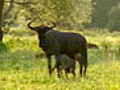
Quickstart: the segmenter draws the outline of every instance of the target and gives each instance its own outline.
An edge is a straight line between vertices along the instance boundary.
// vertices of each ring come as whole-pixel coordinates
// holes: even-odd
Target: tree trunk
[[[3,35],[2,28],[2,16],[3,12],[4,0],[0,0],[0,41],[4,40],[3,39]]]
[[[10,2],[10,4],[7,10],[5,11],[4,12],[3,20],[9,17],[9,13],[12,9],[14,6],[13,1],[14,3],[14,0],[10,0],[9,4]]]

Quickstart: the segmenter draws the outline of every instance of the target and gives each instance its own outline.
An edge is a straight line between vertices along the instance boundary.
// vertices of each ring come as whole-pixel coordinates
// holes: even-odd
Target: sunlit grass
[[[56,70],[51,77],[50,75],[49,77],[47,66],[47,61],[45,57],[41,57],[37,58],[34,55],[43,53],[42,49],[38,47],[38,41],[37,36],[36,34],[32,34],[27,31],[24,31],[27,33],[23,33],[24,29],[23,32],[19,30],[17,31],[14,30],[4,36],[4,44],[1,45],[0,52],[0,90],[119,90],[120,86],[120,56],[119,58],[120,52],[120,37],[118,32],[114,32],[112,33],[107,31],[91,30],[85,30],[84,32],[74,31],[75,32],[81,33],[86,36],[86,37],[88,41],[89,42],[97,44],[100,48],[101,49],[94,50],[96,49],[90,50],[88,50],[88,59],[89,65],[87,71],[87,75],[82,77],[79,76],[79,68],[77,63],[76,70],[76,78],[73,78],[72,75],[69,75],[69,79],[63,78],[59,79],[57,76]],[[20,35],[17,34],[21,33],[20,34]]]

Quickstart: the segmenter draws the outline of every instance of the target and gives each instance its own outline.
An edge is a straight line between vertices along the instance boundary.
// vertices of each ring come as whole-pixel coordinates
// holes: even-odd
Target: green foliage
[[[23,2],[23,3],[27,2],[31,2],[33,4],[17,4],[15,3],[11,4],[15,7],[12,7],[11,12],[10,10],[7,16],[9,16],[3,21],[5,21],[5,25],[7,25],[9,24],[13,26],[22,25],[22,23],[26,23],[26,21],[34,18],[38,20],[35,21],[37,21],[41,24],[51,24],[52,21],[56,22],[58,27],[62,28],[73,29],[79,29],[83,27],[83,23],[89,23],[91,20],[91,16],[90,18],[92,6],[91,5],[91,0],[75,0],[77,1],[71,0],[53,0],[36,0],[32,1],[26,0],[21,2]],[[5,11],[9,8],[10,4],[5,4]]]
[[[120,2],[118,5],[114,6],[111,10],[109,15],[110,19],[109,18],[108,28],[111,30],[119,30],[120,28],[120,20],[119,22],[120,18]]]
[[[5,44],[2,42],[0,42],[0,53],[4,53],[7,52],[8,48],[7,48],[6,44]]]
[[[64,29],[75,29],[80,30],[87,26],[94,27],[107,28],[111,30],[119,30],[120,26],[119,23],[120,4],[119,6],[120,2],[119,0],[79,0],[33,0],[21,0],[22,3],[24,3],[28,2],[30,4],[18,4],[14,2],[12,4],[8,3],[5,3],[4,12],[5,15],[3,15],[4,17],[4,26],[6,30],[5,31],[10,29],[10,26],[17,27],[26,27],[26,22],[29,20],[34,19],[32,18],[36,19],[36,24],[43,24],[48,25],[52,23],[50,22],[55,22],[59,28]],[[6,15],[6,19],[5,17]],[[6,12],[7,11],[9,12]]]
[[[52,0],[54,1],[55,9],[54,7],[57,16],[58,17],[54,19],[57,20],[57,21],[60,26],[60,23],[64,26],[71,29],[78,29],[83,27],[83,25],[82,27],[83,23],[89,23],[91,19],[90,17],[91,11],[91,7],[92,9],[90,2],[92,1],[90,0],[83,0],[85,1],[81,0],[75,0],[77,1],[72,0],[70,1],[68,0],[60,1],[56,1]]]
[[[92,18],[91,16],[92,20],[93,21],[91,21],[93,26],[97,27],[106,28],[110,19],[112,19],[112,17],[109,18],[109,15],[111,11],[111,9],[117,5],[118,5],[119,2],[120,4],[120,1],[118,0],[113,0],[115,1],[111,0],[92,0],[93,9],[92,14]],[[115,12],[114,14],[116,14]]]

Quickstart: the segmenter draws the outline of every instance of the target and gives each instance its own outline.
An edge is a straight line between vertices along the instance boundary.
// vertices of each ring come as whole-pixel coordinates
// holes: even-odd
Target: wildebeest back
[[[44,39],[42,43],[42,46],[44,46],[43,48],[46,52],[50,54],[55,53],[64,53],[68,52],[66,53],[70,53],[73,52],[71,53],[82,51],[82,48],[86,47],[87,43],[85,37],[84,37],[81,35],[76,33],[70,32],[61,32],[54,30],[48,32],[44,35]]]

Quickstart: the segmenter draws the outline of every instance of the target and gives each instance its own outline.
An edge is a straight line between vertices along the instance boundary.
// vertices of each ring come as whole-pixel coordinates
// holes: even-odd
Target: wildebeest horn
[[[49,28],[53,29],[52,28],[56,27],[56,26],[55,22],[52,22],[53,25]]]
[[[36,20],[33,20],[31,21],[26,25],[32,30],[36,29],[35,28],[31,26],[31,23]]]

